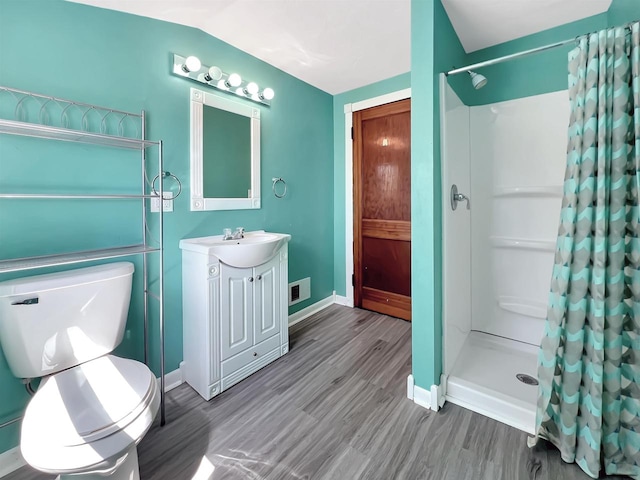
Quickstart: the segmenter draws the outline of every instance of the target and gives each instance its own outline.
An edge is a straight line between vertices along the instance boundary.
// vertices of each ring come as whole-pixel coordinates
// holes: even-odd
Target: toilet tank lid
[[[134,265],[130,262],[118,262],[53,273],[17,278],[16,279],[0,282],[0,298],[17,295],[21,295],[47,291],[77,285],[81,285],[109,279],[117,278],[122,276],[131,275],[134,271]]]

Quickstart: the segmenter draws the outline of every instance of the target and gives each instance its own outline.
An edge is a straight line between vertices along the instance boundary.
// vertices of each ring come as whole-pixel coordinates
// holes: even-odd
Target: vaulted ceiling
[[[336,94],[407,72],[410,68],[410,0],[122,0],[70,0],[82,3],[196,27],[306,82],[332,94]],[[603,12],[609,8],[612,0],[441,0],[466,51],[470,52]]]

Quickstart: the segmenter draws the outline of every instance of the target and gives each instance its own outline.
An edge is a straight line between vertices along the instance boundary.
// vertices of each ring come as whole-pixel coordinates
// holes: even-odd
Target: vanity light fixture
[[[213,67],[210,67],[207,73],[204,78],[207,82],[214,81],[219,81],[222,77],[223,73],[221,69],[220,68],[216,66],[211,66]]]
[[[241,85],[242,83],[242,79],[240,75],[236,73],[233,73],[229,75],[227,80],[226,83],[228,87],[237,87]]]
[[[267,87],[262,90],[256,82],[246,81],[237,73],[226,74],[220,67],[203,65],[197,57],[193,56],[184,57],[173,53],[173,67],[172,74],[185,78],[185,77],[202,84],[266,105],[270,105],[275,94],[273,89]]]
[[[182,69],[185,73],[196,72],[200,70],[202,65],[201,66],[201,62],[197,57],[193,56],[188,56],[190,57],[187,57],[183,65],[182,64]]]
[[[251,82],[246,85],[246,86],[244,90],[244,94],[247,95],[255,95],[257,94],[259,90],[259,86],[255,82]]]
[[[275,93],[273,89],[266,87],[260,95],[260,98],[268,101],[274,98]]]

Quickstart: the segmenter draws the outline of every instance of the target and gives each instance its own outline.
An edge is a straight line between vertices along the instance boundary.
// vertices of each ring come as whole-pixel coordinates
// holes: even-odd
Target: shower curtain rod
[[[480,68],[504,62],[514,59],[534,54],[564,46],[575,42],[582,36],[578,36],[573,38],[551,44],[544,46],[531,49],[485,61],[452,70],[445,74],[448,76],[466,72]],[[621,28],[627,28],[634,23],[639,22],[637,20],[621,26]]]

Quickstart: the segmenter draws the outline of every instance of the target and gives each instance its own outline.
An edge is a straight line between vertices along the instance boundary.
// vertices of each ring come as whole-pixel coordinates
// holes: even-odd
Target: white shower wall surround
[[[539,346],[542,337],[559,221],[566,157],[569,106],[567,90],[552,93],[470,108],[470,168],[472,209],[471,220],[471,293],[472,330],[482,331]]]
[[[566,158],[567,128],[569,115],[568,92],[563,91],[475,107],[466,107],[443,78],[442,85],[443,145],[444,315],[444,368],[448,400],[526,431],[533,433],[537,387],[523,384],[516,379],[517,372],[535,376],[537,369],[537,348],[542,337],[559,219]],[[471,211],[462,208],[452,211],[448,200],[452,183],[471,198]]]

